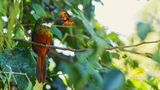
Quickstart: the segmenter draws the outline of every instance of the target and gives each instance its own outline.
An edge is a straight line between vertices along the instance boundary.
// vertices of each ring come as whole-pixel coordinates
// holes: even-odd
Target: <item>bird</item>
[[[52,32],[51,31],[51,27],[54,23],[52,19],[50,18],[42,17],[40,18],[36,21],[35,26],[32,33],[32,42],[34,42],[46,45],[51,45],[52,40],[53,36]],[[45,57],[49,49],[49,48],[41,46],[36,44],[32,44],[33,51],[37,54],[36,63],[37,61],[36,70],[36,77],[39,83],[44,83],[46,76],[46,62]]]
[[[52,40],[53,36],[52,32],[51,31],[51,26],[55,24],[62,25],[72,25],[74,22],[73,21],[69,19],[69,15],[63,10],[61,10],[59,17],[56,19],[49,18],[45,17],[42,17],[37,20],[35,24],[35,26],[32,33],[32,42],[34,42],[46,45],[51,45]],[[46,76],[46,62],[45,57],[47,53],[49,50],[49,48],[41,46],[36,44],[32,44],[33,51],[37,54],[37,58],[36,63],[37,61],[36,70],[36,77],[39,83],[44,83]]]

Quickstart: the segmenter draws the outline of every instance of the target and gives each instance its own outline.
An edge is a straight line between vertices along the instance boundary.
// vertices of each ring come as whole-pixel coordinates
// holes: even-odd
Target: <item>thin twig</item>
[[[7,65],[5,66],[8,67],[10,70],[11,77],[13,73],[13,78],[16,84],[17,84],[17,82],[14,75],[11,67]]]
[[[27,74],[27,73],[14,72],[12,71],[13,72],[9,71],[11,72],[6,72],[0,71],[0,73],[10,74],[17,75],[21,75],[26,77],[29,82],[30,82],[30,80]],[[14,78],[16,81],[15,77]],[[17,80],[16,83],[17,85]]]
[[[25,77],[26,73],[14,72],[6,72],[0,71],[0,73],[4,73],[9,74],[11,73],[17,75],[24,75]]]
[[[122,46],[116,46],[104,49],[106,50],[110,50],[123,48],[129,48],[136,47],[147,44],[151,44],[160,42],[160,40],[156,40],[154,41],[142,42],[134,45]]]
[[[29,82],[30,80],[28,76],[27,73],[14,72],[12,71],[13,72],[9,71],[11,72],[6,72],[0,71],[0,73],[10,74],[17,75],[21,75],[26,77]],[[16,83],[17,85],[17,80]]]

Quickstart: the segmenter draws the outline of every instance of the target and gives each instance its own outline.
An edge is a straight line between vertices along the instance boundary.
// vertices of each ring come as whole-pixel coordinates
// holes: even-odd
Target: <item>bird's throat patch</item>
[[[52,23],[42,23],[43,26],[48,26],[46,27],[52,28],[50,27],[54,24]]]

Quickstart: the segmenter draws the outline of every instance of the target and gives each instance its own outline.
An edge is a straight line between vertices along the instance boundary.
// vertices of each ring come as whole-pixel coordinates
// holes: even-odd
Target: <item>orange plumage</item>
[[[50,28],[41,24],[45,23],[45,19],[43,18],[42,18],[38,20],[35,26],[34,30],[32,34],[32,41],[35,42],[47,45],[50,45],[51,43],[52,37],[52,33],[50,32]],[[40,83],[45,81],[46,73],[45,75],[46,71],[46,64],[45,57],[48,51],[48,48],[37,45],[32,44],[34,45],[32,45],[33,50],[37,53],[37,63],[36,72],[36,76],[38,80],[39,84]]]

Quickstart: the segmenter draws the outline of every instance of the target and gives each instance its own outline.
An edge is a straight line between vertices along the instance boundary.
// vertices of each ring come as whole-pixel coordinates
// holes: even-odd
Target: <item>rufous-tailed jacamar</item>
[[[50,45],[52,40],[52,36],[53,38],[51,31],[50,32],[50,27],[51,27],[53,23],[60,25],[72,25],[73,23],[73,21],[69,19],[69,16],[63,9],[60,13],[60,17],[53,21],[51,18],[45,18],[43,17],[39,19],[38,20],[35,25],[35,27],[32,34],[32,41],[35,42],[47,45]],[[46,64],[45,57],[49,49],[45,47],[41,47],[43,46],[33,44],[32,46],[33,50],[37,53],[37,60],[36,75],[39,83],[43,82],[42,83],[45,81],[46,73],[45,75],[46,71]]]
[[[45,17],[38,19],[38,20],[35,25],[34,29],[32,33],[32,41],[35,42],[40,43],[46,45],[50,45],[51,43],[52,37],[53,37],[51,32],[50,29],[51,25],[53,24],[53,20],[49,18],[44,18]],[[45,47],[41,47],[43,46],[33,44],[32,47],[33,49],[37,55],[37,61],[36,72],[36,76],[39,83],[43,82],[42,83],[45,81],[46,73],[46,64],[45,57],[49,49]]]

